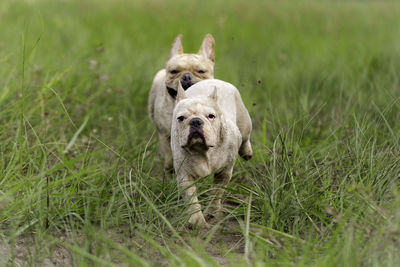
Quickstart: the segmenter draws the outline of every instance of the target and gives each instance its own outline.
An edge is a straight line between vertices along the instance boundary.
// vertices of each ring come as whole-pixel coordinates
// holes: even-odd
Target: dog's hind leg
[[[253,152],[251,144],[249,139],[243,142],[242,142],[241,146],[239,150],[239,155],[246,161],[251,159],[253,155]]]

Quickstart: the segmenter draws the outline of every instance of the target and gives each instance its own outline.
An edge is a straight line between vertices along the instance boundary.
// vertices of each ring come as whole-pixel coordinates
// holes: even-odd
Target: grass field
[[[139,1],[17,0],[0,1],[0,265],[21,266],[120,266],[215,266],[222,264],[238,266],[399,266],[400,254],[400,3],[395,1],[211,1]],[[250,162],[237,161],[232,182],[228,185],[224,204],[226,216],[209,231],[189,230],[187,226],[188,215],[174,180],[163,179],[162,161],[157,154],[158,140],[147,113],[147,97],[154,74],[165,65],[173,37],[183,33],[183,45],[186,52],[197,52],[204,34],[211,33],[216,41],[216,64],[215,77],[236,84],[253,119],[252,143],[255,155]],[[211,177],[199,180],[200,200],[206,206]]]

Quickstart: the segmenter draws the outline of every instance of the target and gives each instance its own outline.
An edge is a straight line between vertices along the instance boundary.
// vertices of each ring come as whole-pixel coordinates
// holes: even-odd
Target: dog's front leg
[[[220,214],[222,209],[221,201],[222,195],[223,197],[224,190],[222,187],[226,186],[229,182],[232,176],[233,166],[231,167],[226,169],[214,175],[214,184],[219,188],[215,188],[212,193],[212,199],[211,206],[208,210],[208,214],[213,216],[216,217]]]
[[[173,172],[173,160],[170,142],[170,137],[160,133],[159,136],[161,152],[162,152],[164,159],[164,170],[167,176],[170,178]]]
[[[185,190],[184,195],[184,197],[187,203],[189,203],[190,207],[189,206],[189,211],[191,215],[189,219],[189,223],[193,225],[196,225],[204,228],[208,228],[209,226],[206,222],[202,212],[201,209],[201,205],[199,204],[196,192],[196,187],[194,184],[194,179],[192,176],[188,175],[179,175],[178,178],[178,182],[180,190]]]

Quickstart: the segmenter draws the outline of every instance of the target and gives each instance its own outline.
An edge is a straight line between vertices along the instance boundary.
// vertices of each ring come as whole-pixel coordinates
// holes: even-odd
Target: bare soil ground
[[[16,238],[13,242],[4,240],[0,241],[0,264],[3,266],[9,264],[14,264],[17,266],[72,266],[80,257],[64,246],[55,242],[46,244],[35,244],[35,236],[31,234],[28,235],[22,235]],[[212,235],[212,237],[205,246],[205,251],[220,265],[225,265],[229,263],[229,259],[242,256],[244,252],[244,242],[239,223],[233,219],[224,220],[220,221],[214,218],[210,222],[215,225],[221,223]],[[122,229],[126,227],[121,227],[121,229],[115,229],[108,231],[107,237],[117,245],[129,248],[132,244],[143,243],[136,236],[132,237],[127,236],[127,229]],[[184,240],[192,246],[203,245],[211,230],[206,231],[202,230],[198,231],[188,230],[180,233]],[[57,239],[69,244],[80,243],[83,245],[85,238],[83,233],[75,233],[73,236],[66,232],[63,236],[57,234]],[[169,264],[158,251],[153,251],[150,256],[164,266]],[[118,257],[112,261],[119,266]],[[51,255],[50,257],[40,255]]]

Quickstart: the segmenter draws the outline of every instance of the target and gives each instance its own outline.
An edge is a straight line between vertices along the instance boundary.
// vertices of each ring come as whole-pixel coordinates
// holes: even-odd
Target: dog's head
[[[190,98],[185,98],[184,90],[179,83],[177,101],[174,111],[172,126],[172,134],[176,139],[177,143],[180,147],[199,152],[206,152],[209,148],[217,146],[220,141],[221,124],[222,114],[217,103],[217,89],[215,88],[212,94],[208,97]]]
[[[166,71],[167,75],[166,80],[166,88],[171,95],[175,98],[179,81],[185,91],[188,88],[192,85],[202,80],[213,78],[214,72],[214,38],[208,33],[203,40],[202,44],[198,53],[196,54],[187,54],[183,52],[181,40],[182,40],[182,34],[176,37],[172,45],[169,59],[166,64]]]

